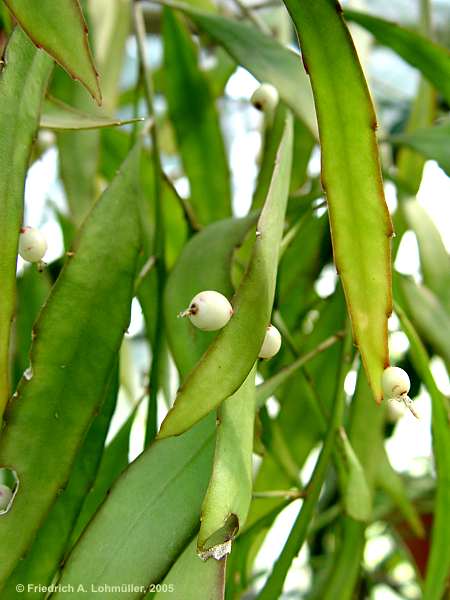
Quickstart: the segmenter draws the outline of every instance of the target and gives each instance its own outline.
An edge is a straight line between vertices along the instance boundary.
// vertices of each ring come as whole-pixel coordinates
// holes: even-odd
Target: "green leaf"
[[[156,594],[149,593],[145,598],[153,598],[157,600],[164,597],[173,600],[198,600],[200,589],[202,597],[211,600],[222,600],[224,591],[226,560],[208,560],[204,562],[197,556],[195,538],[187,547],[172,567],[160,584],[156,586]]]
[[[172,354],[182,379],[189,373],[206,350],[216,335],[215,333],[201,332],[192,325],[188,319],[180,319],[176,316],[188,306],[195,294],[206,289],[212,289],[220,292],[229,298],[233,292],[230,276],[230,267],[234,249],[241,243],[245,235],[256,220],[256,215],[254,214],[244,219],[229,219],[213,223],[191,238],[184,248],[169,277],[165,289],[164,306],[166,330]],[[215,265],[212,270],[209,265]]]
[[[296,166],[295,172],[292,174],[290,192],[294,193],[301,189],[306,182],[308,178],[307,168],[311,157],[311,154],[315,146],[316,140],[304,123],[298,117],[294,121],[294,139],[293,162]]]
[[[117,585],[129,584],[146,586],[160,582],[197,530],[200,517],[201,505],[211,471],[214,446],[214,419],[212,415],[185,434],[179,437],[154,442],[128,468],[117,481],[101,508],[84,533],[68,559],[60,581],[61,585],[84,585],[86,589],[102,584]],[[105,598],[117,599],[117,595],[113,591],[102,593]],[[62,592],[54,595],[55,600],[61,600],[66,595]],[[83,598],[85,593],[72,593],[74,598]]]
[[[339,5],[328,0],[300,3],[293,0],[285,0],[298,33],[303,59],[310,76],[318,115],[322,156],[322,183],[327,197],[335,261],[344,289],[356,344],[360,351],[369,382],[378,403],[382,400],[381,378],[383,370],[389,363],[387,339],[387,319],[391,312],[391,260],[389,239],[392,234],[392,226],[384,197],[375,133],[376,120],[368,89],[351,38],[339,11]]]
[[[297,236],[285,250],[279,267],[278,298],[279,309],[287,325],[291,329],[301,322],[311,308],[319,299],[313,285],[318,278],[324,265],[332,260],[331,241],[329,231],[328,214],[326,213],[319,218],[312,215],[308,217],[302,216],[305,220],[301,226]],[[293,293],[297,300],[294,304],[291,300]]]
[[[272,168],[284,128],[286,108],[283,104],[279,104],[277,108],[272,122],[265,121],[264,127],[262,160],[260,166],[255,191],[253,195],[252,206],[253,209],[260,208],[264,203],[270,184],[272,173]],[[307,127],[298,118],[294,118],[294,132],[293,163],[297,167],[292,175],[290,185],[290,192],[294,191],[301,187],[305,182],[306,176],[306,170],[312,150],[315,144],[315,140]]]
[[[347,475],[343,500],[346,512],[350,517],[358,521],[368,521],[371,515],[372,509],[372,497],[365,474],[365,471],[346,435],[341,433],[342,447],[344,453],[347,470]]]
[[[136,196],[139,151],[134,150],[119,174],[96,205],[86,221],[74,249],[75,254],[68,261],[59,277],[33,330],[34,338],[30,358],[30,371],[23,377],[6,413],[6,424],[0,440],[0,463],[16,471],[20,482],[11,510],[0,518],[0,583],[4,580],[29,546],[59,492],[66,483],[79,446],[98,407],[130,317],[130,309],[140,237],[137,208],[132,199]],[[110,268],[113,254],[115,268]]]
[[[18,239],[23,216],[23,199],[25,178],[33,140],[38,126],[40,108],[52,67],[52,62],[44,53],[36,50],[20,29],[16,28],[10,38],[6,49],[5,64],[0,74],[0,154],[2,158],[0,162],[0,229],[2,233],[2,242],[0,246],[0,275],[2,283],[2,290],[0,296],[0,417],[9,398],[9,355],[10,327],[14,312],[15,298],[15,285]]]
[[[269,397],[276,391],[278,387],[286,383],[302,367],[310,360],[336,343],[342,336],[340,335],[335,335],[325,340],[314,349],[298,357],[290,364],[286,366],[262,383],[257,386],[257,405],[258,407],[262,406]]]
[[[231,551],[231,543],[245,523],[251,502],[252,486],[252,458],[255,405],[255,381],[256,367],[255,365],[237,392],[223,402],[218,411],[218,421],[213,471],[202,508],[201,526],[198,538],[198,548],[203,557],[221,557]]]
[[[93,482],[98,468],[110,422],[116,403],[118,388],[117,373],[114,369],[109,382],[105,390],[105,401],[100,413],[92,422],[81,449],[78,453],[71,472],[69,483],[62,493],[58,496],[25,559],[21,560],[2,590],[2,598],[14,600],[17,596],[17,585],[26,582],[32,582],[47,585],[51,583],[68,547],[68,541],[86,494]],[[33,591],[32,596],[44,598],[45,592],[40,593]]]
[[[294,375],[288,383],[277,390],[276,395],[282,407],[275,423],[280,427],[284,439],[289,441],[289,449],[300,470],[312,448],[322,439],[325,432],[327,420],[322,414],[318,405],[318,398],[322,399],[325,410],[330,410],[339,369],[339,359],[341,352],[340,343],[332,346],[314,358]],[[303,352],[309,353],[336,331],[338,327],[344,328],[345,306],[342,291],[338,288],[322,308],[319,322],[301,344]],[[291,480],[281,477],[275,468],[270,456],[266,456],[256,478],[254,489],[260,492],[278,486],[282,489],[292,484]],[[281,499],[252,504],[248,521],[252,523],[266,512],[271,510]],[[264,390],[264,382],[256,396]],[[276,372],[272,377],[278,377]]]
[[[130,33],[131,13],[129,0],[116,0],[112,2],[108,0],[96,0],[87,4],[88,14],[93,31],[93,38],[92,42],[95,60],[97,65],[101,82],[102,96],[102,105],[110,114],[116,109],[119,92],[119,85],[122,72],[125,54],[125,46]]]
[[[242,593],[246,590],[253,578],[251,557],[257,555],[254,551],[255,546],[259,547],[263,540],[266,532],[272,525],[275,519],[278,515],[292,500],[283,499],[272,511],[253,523],[251,527],[246,527],[244,532],[236,539],[232,553],[227,559],[227,564],[226,599],[239,598]],[[261,504],[261,499],[257,500]]]
[[[450,317],[447,311],[437,297],[428,289],[424,286],[415,283],[412,279],[396,274],[395,280],[394,295],[395,299],[399,301],[406,311],[410,319],[421,336],[432,348],[437,354],[441,356],[448,365],[450,365],[450,340],[449,336],[450,326]]]
[[[349,438],[355,453],[359,461],[363,468],[368,487],[371,495],[373,493],[378,464],[378,458],[374,448],[377,444],[383,442],[383,430],[385,419],[385,411],[383,407],[379,407],[370,402],[370,389],[364,372],[360,369],[358,376],[357,385],[351,406],[351,411],[349,429]]]
[[[412,201],[408,201],[401,204],[401,209],[409,226],[413,229],[418,241],[421,269],[425,286],[429,288],[439,299],[446,308],[450,310],[450,260],[442,239],[440,234],[431,218],[426,211],[418,202]]]
[[[38,3],[27,0],[5,0],[6,4],[23,29],[38,48],[42,48],[75,79],[79,80],[86,88],[99,105],[101,102],[101,94],[98,81],[98,77],[88,43],[87,27],[78,0],[60,0],[56,3],[51,0],[42,0]]]
[[[420,70],[425,77],[440,91],[446,100],[450,103],[450,57],[448,51],[420,34],[377,17],[351,10],[346,10],[344,14],[346,19],[359,24],[373,34],[379,43],[388,46],[412,66]]]
[[[341,599],[349,600],[353,597],[364,549],[366,524],[359,521],[367,521],[371,514],[372,497],[375,489],[379,455],[375,450],[383,447],[384,407],[378,406],[371,401],[371,392],[364,371],[360,368],[355,393],[352,400],[349,429],[350,447],[345,449],[348,443],[344,443],[344,450],[347,461],[350,457],[350,471],[344,497],[347,513],[351,516],[345,516],[341,521],[341,534],[336,547],[333,565],[320,596],[327,600]],[[361,511],[357,503],[359,498],[365,505],[365,510]],[[357,459],[360,466],[352,465],[352,453]],[[362,475],[364,482],[359,479]],[[358,470],[362,468],[362,473]]]
[[[416,96],[412,101],[409,117],[403,132],[405,135],[413,134],[416,130],[431,126],[435,118],[436,108],[436,92],[429,82],[421,78],[417,87]],[[406,147],[402,147],[397,155],[397,176],[402,185],[407,189],[411,196],[415,196],[420,188],[425,160],[424,156]],[[397,187],[400,199],[403,194],[399,186]],[[427,3],[422,3],[421,6],[425,7]]]
[[[60,174],[65,189],[69,211],[73,221],[79,226],[89,211],[98,195],[96,176],[99,159],[100,143],[100,131],[94,130],[79,131],[75,130],[61,130],[56,133]],[[92,103],[86,90],[70,79],[66,73],[60,68],[55,68],[50,90],[53,97],[82,112],[89,113],[94,112],[91,107]]]
[[[70,546],[73,546],[106,497],[114,482],[127,467],[128,463],[130,433],[136,414],[137,407],[132,412],[120,429],[105,449],[103,453],[95,481],[85,497],[84,502],[72,535],[71,537],[72,541]]]
[[[106,127],[119,126],[126,124],[145,120],[142,118],[118,119],[97,114],[90,114],[74,108],[62,102],[55,99],[47,99],[44,105],[43,112],[41,116],[40,128],[59,130],[77,130],[94,129]]]
[[[388,137],[388,141],[395,145],[405,146],[414,150],[421,154],[428,159],[437,161],[441,168],[450,176],[450,154],[448,146],[448,141],[450,137],[450,119],[432,127],[418,129],[410,133],[405,133]]]
[[[396,303],[395,309],[410,343],[411,358],[414,366],[426,387],[431,397],[432,409],[432,428],[433,446],[435,461],[437,487],[436,491],[430,553],[427,566],[427,570],[423,592],[423,600],[432,600],[442,597],[447,586],[450,569],[450,546],[448,542],[450,538],[450,523],[448,516],[450,509],[450,437],[449,414],[447,400],[440,391],[435,382],[429,366],[429,358],[419,337],[401,307]]]
[[[263,448],[263,452],[271,455],[280,468],[288,478],[289,482],[288,487],[293,485],[297,488],[301,487],[299,475],[300,468],[292,451],[292,440],[288,441],[283,432],[278,421],[270,419],[266,408],[262,407],[259,412],[259,418],[262,426],[261,439]]]
[[[346,516],[342,521],[342,528],[343,530],[335,562],[329,579],[326,583],[320,595],[321,599],[326,600],[335,600],[337,597],[340,600],[352,600],[355,587],[360,570],[365,543],[365,537],[364,535],[365,525]]]
[[[298,555],[305,540],[314,513],[330,462],[338,431],[342,424],[345,400],[344,381],[349,368],[347,363],[351,349],[351,336],[347,333],[342,349],[340,368],[335,390],[333,407],[322,449],[313,473],[307,486],[308,492],[290,532],[287,540],[279,556],[275,562],[272,570],[262,590],[258,596],[258,600],[270,600],[280,597],[285,579],[294,558]]]
[[[276,160],[272,181],[268,196],[257,225],[257,235],[249,268],[233,301],[234,314],[229,323],[220,333],[179,390],[173,407],[163,422],[159,435],[161,438],[181,433],[190,427],[237,390],[249,373],[258,355],[270,318],[274,296],[278,261],[278,254],[284,223],[291,167],[292,149],[292,119],[288,118],[285,131]]]
[[[13,388],[15,388],[23,373],[29,365],[29,354],[32,341],[32,331],[33,325],[51,289],[51,283],[50,278],[46,272],[40,272],[32,265],[25,269],[21,277],[17,279],[17,299],[16,314],[13,337],[14,337],[14,371]]]
[[[190,6],[169,0],[164,3],[182,11],[202,30],[225,49],[239,64],[249,71],[262,82],[268,82],[276,87],[282,100],[288,105],[297,117],[307,125],[313,136],[317,139],[317,125],[310,85],[307,76],[298,66],[298,56],[293,52],[282,45],[273,38],[262,33],[253,26],[231,19],[202,12]]]
[[[231,200],[230,177],[219,120],[214,101],[208,82],[198,65],[198,53],[187,29],[178,17],[166,7],[163,12],[163,25],[165,80],[165,88],[171,120],[174,127],[184,168],[190,183],[190,198],[195,212],[202,224],[229,216],[231,212]]]
[[[264,124],[262,157],[252,201],[252,209],[260,209],[264,204],[271,182],[273,171],[273,166],[283,133],[285,128],[286,108],[284,105],[279,103],[271,120],[266,119]]]
[[[408,497],[407,490],[401,476],[395,471],[390,462],[382,441],[375,450],[373,454],[377,457],[376,478],[376,485],[388,496],[407,522],[411,529],[417,537],[424,537],[425,533],[420,516],[414,505]]]

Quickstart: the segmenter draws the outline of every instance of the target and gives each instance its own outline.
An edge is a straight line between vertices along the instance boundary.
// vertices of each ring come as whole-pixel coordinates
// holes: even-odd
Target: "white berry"
[[[269,359],[276,355],[280,349],[282,341],[281,335],[277,328],[272,325],[270,325],[267,329],[264,340],[259,353],[259,358]]]
[[[193,325],[202,330],[207,331],[214,331],[223,328],[229,321],[233,313],[233,309],[227,298],[222,294],[216,291],[208,290],[199,293],[192,299],[188,309],[178,315],[182,317],[188,316]]]
[[[25,260],[33,263],[41,261],[47,250],[47,242],[44,236],[38,229],[26,226],[21,228],[19,240],[19,255]]]
[[[278,103],[279,99],[279,95],[277,89],[272,85],[268,83],[263,83],[255,90],[251,97],[251,102],[254,107],[261,111],[271,115],[275,109]]]
[[[401,399],[402,396],[407,395],[410,389],[410,380],[408,374],[402,369],[398,367],[389,367],[384,370],[382,378],[382,385],[385,398],[390,399]]]
[[[396,400],[404,403],[405,405],[416,418],[420,418],[415,410],[413,405],[413,401],[409,398],[408,393],[410,389],[410,380],[408,374],[402,369],[398,367],[389,367],[384,370],[382,377],[382,385],[384,396],[387,400]]]
[[[11,500],[12,496],[12,492],[10,488],[5,485],[1,484],[0,485],[0,511],[4,511],[8,506]]]

